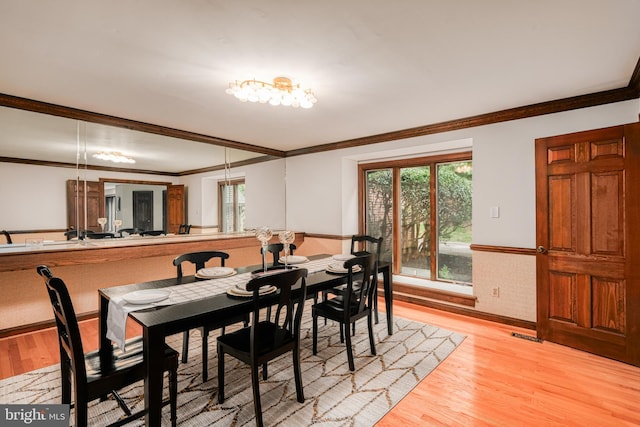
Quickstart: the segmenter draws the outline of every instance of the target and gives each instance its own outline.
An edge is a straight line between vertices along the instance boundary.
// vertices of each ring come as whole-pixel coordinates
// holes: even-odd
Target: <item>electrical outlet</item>
[[[494,287],[493,289],[492,287],[491,295],[494,297],[499,297],[500,295],[500,288],[498,287]]]

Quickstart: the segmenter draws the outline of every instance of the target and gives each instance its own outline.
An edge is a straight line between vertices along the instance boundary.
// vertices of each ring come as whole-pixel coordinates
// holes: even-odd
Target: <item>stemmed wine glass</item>
[[[288,256],[290,248],[290,244],[294,242],[295,238],[295,232],[286,230],[280,232],[278,238],[279,236],[279,241],[283,244],[284,248],[285,260],[285,271],[288,267]]]
[[[101,217],[97,219],[97,223],[101,226],[101,230],[104,234],[105,228],[105,226],[107,222],[107,218]]]
[[[120,219],[115,219],[113,222],[115,229],[115,233],[117,233],[119,228],[122,224],[122,220]]]
[[[255,234],[257,239],[261,242],[263,259],[263,267],[265,274],[267,271],[267,264],[266,260],[267,248],[269,240],[273,237],[273,233],[271,229],[267,226],[262,226],[264,227],[257,228]]]

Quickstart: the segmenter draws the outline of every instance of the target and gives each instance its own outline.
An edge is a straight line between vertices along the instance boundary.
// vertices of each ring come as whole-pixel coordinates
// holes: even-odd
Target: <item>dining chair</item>
[[[4,235],[6,240],[6,244],[13,244],[11,236],[9,232],[5,230],[2,230],[0,233],[0,234]]]
[[[383,237],[376,238],[368,235],[353,235],[351,241],[350,253],[356,255],[361,255],[370,253],[375,254],[377,263],[379,266],[380,260],[380,256],[382,247]],[[379,324],[378,305],[378,290],[376,286],[373,292],[373,307],[375,319],[375,323]]]
[[[307,269],[299,268],[261,276],[251,279],[246,286],[247,291],[253,292],[252,303],[253,307],[250,326],[221,336],[217,338],[218,368],[218,401],[221,405],[224,401],[224,357],[226,353],[251,366],[251,374],[256,422],[257,427],[263,426],[259,384],[260,380],[258,370],[262,366],[263,380],[267,379],[267,363],[272,360],[288,352],[292,352],[297,401],[303,403],[304,399],[300,360],[300,325],[306,297],[306,283]],[[261,296],[260,289],[273,285],[277,290],[277,305],[273,322],[269,316],[265,321],[260,319]],[[300,290],[291,289],[300,281]]]
[[[353,235],[351,239],[350,252],[351,254],[356,255],[375,254],[377,264],[380,264],[380,257],[383,239],[382,237],[377,238],[367,235]],[[376,285],[373,291],[373,306],[375,323],[379,324],[378,305],[378,290]],[[340,297],[343,287],[338,287],[329,290],[323,291],[323,300],[327,299],[329,292]],[[355,325],[353,325],[353,333],[355,333]],[[355,286],[357,287],[357,282]]]
[[[192,225],[190,224],[181,224],[179,225],[178,234],[190,234],[190,232]]]
[[[108,366],[104,366],[98,351],[84,353],[78,322],[67,287],[62,279],[54,277],[47,266],[39,265],[36,270],[44,279],[51,303],[57,328],[60,354],[61,388],[62,404],[72,404],[75,408],[75,425],[81,427],[88,426],[88,402],[99,398],[104,399],[110,392],[126,415],[110,426],[120,426],[145,415],[145,410],[133,414],[117,391],[144,379],[146,373],[142,337],[126,340],[126,351],[114,350]],[[153,357],[163,357],[163,371],[168,372],[169,382],[169,400],[172,426],[176,426],[177,416],[177,377],[178,353],[165,343],[164,352]],[[72,389],[74,393],[73,405],[71,401]]]
[[[144,230],[134,227],[132,228],[123,228],[118,230],[118,233],[120,237],[125,237],[126,235],[139,234]]]
[[[326,299],[312,306],[312,312],[313,324],[312,328],[313,342],[312,350],[313,354],[317,354],[318,329],[318,316],[339,322],[341,343],[346,341],[348,364],[351,371],[355,370],[349,325],[354,324],[358,320],[365,317],[367,318],[370,347],[372,356],[376,354],[373,332],[372,311],[373,290],[377,285],[377,262],[374,254],[363,254],[346,261],[343,266],[348,269],[346,286],[339,297]],[[359,272],[354,274],[354,267],[360,266],[361,276]]]
[[[218,259],[221,267],[225,267],[225,262],[229,257],[229,253],[218,251],[204,251],[202,252],[195,252],[182,254],[173,260],[173,265],[176,266],[178,280],[182,279],[183,275],[182,262],[189,262],[195,265],[195,272],[205,267],[205,264],[212,259]],[[211,323],[198,328],[201,334],[202,346],[202,372],[203,382],[208,381],[208,336],[211,330],[221,329],[224,335],[226,326],[242,321],[246,322],[246,318],[240,315]],[[182,363],[186,363],[188,358],[189,334],[188,330],[183,333]]]
[[[282,265],[279,260],[284,254],[284,243],[273,243],[261,248],[260,250],[261,256],[265,250],[269,253],[271,253],[273,258],[273,262],[272,266]],[[289,255],[293,255],[296,248],[296,244],[290,244]],[[264,257],[263,260],[263,269],[264,267]]]

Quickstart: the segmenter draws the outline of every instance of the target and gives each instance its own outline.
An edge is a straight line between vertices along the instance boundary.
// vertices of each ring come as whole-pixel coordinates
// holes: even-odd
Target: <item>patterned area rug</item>
[[[311,351],[312,343],[310,310],[305,310],[301,358],[305,403],[297,403],[290,353],[269,364],[269,379],[260,383],[264,421],[267,426],[372,426],[378,421],[457,347],[464,340],[464,336],[429,325],[396,317],[394,334],[388,337],[383,312],[379,324],[375,326],[377,356],[370,355],[366,323],[363,319],[358,323],[353,341],[356,372],[349,372],[344,344],[340,343],[338,325],[330,321],[326,325],[319,319],[318,355],[314,356]],[[209,381],[202,383],[199,331],[191,331],[189,363],[179,365],[178,423],[182,426],[236,426],[255,425],[250,373],[247,367],[228,356],[226,360],[225,387],[226,401],[221,405],[217,403],[217,378],[216,333],[209,335]],[[15,403],[26,404],[60,403],[59,364],[0,381],[0,403],[7,404]],[[123,414],[114,401],[110,399],[103,402],[92,401],[89,414],[91,425],[104,425],[116,420]],[[121,395],[134,410],[144,407],[142,382],[122,391]],[[181,334],[167,338],[168,343],[177,349],[181,349]],[[169,425],[169,407],[165,406],[163,412],[163,425]],[[140,420],[129,425],[142,425],[144,421]]]

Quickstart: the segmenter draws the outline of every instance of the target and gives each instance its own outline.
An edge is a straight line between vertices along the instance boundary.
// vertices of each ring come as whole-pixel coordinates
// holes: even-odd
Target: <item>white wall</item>
[[[77,177],[76,169],[70,168],[64,168],[6,163],[0,163],[0,198],[3,202],[0,211],[0,229],[17,230],[66,229],[67,225],[66,200],[66,181]],[[96,181],[100,178],[123,179],[146,181],[156,181],[178,183],[176,178],[156,175],[95,171],[81,171],[80,180]]]

